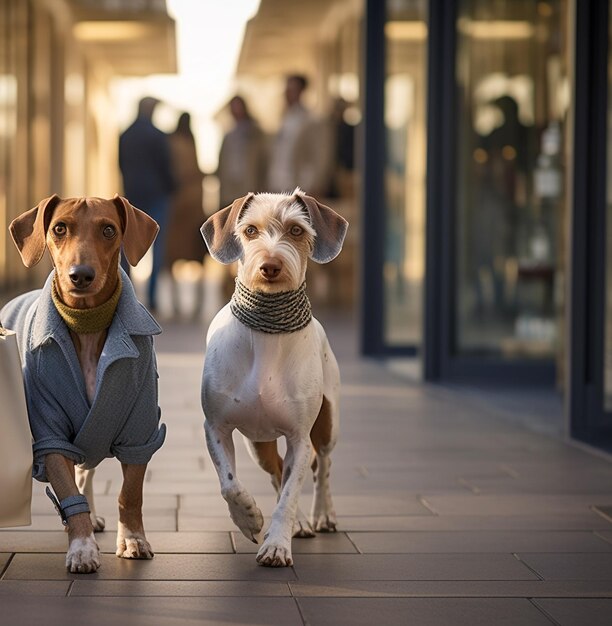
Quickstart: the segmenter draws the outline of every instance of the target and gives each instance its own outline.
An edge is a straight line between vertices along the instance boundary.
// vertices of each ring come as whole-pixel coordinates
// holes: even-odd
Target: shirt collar
[[[123,328],[131,335],[156,335],[162,332],[161,328],[144,306],[137,300],[131,281],[123,269],[119,268],[123,286],[115,316],[120,318]],[[32,332],[32,348],[36,348],[48,339],[67,334],[68,330],[53,303],[51,296],[52,284],[55,270],[52,270],[43,287],[39,298],[35,321]],[[110,333],[113,326],[111,324]]]

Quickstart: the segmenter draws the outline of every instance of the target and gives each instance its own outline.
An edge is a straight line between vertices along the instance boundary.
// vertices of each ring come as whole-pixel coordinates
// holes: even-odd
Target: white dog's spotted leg
[[[95,473],[95,469],[84,469],[78,466],[75,466],[75,481],[80,493],[86,496],[90,510],[90,516],[94,532],[102,532],[105,528],[105,519],[97,515],[95,507],[95,502],[93,490],[93,480]]]
[[[316,455],[316,466],[314,472],[314,489],[311,513],[311,522],[316,532],[336,532],[337,520],[333,505],[331,494],[329,477],[331,464],[331,460],[329,456]]]
[[[119,521],[118,523],[116,556],[128,559],[152,559],[154,555],[153,551],[143,532],[130,530],[126,525]]]
[[[69,546],[66,557],[66,567],[72,573],[91,573],[96,571],[101,565],[99,548],[92,532],[89,537],[76,537],[69,542]]]
[[[281,567],[293,565],[291,544],[299,497],[303,482],[309,467],[312,449],[310,441],[305,440],[291,441],[287,438],[287,454],[285,458],[283,472],[283,482],[280,497],[263,544],[259,550],[256,559],[259,564],[274,567]]]
[[[222,496],[227,502],[231,518],[244,535],[254,543],[258,543],[257,538],[263,526],[264,521],[263,516],[254,499],[247,491],[236,476],[235,463],[235,451],[231,431],[221,431],[213,427],[208,420],[204,424],[208,449],[219,478]]]

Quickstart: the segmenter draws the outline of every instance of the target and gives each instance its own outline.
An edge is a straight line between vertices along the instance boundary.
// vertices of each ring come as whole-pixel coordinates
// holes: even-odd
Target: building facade
[[[509,389],[541,388],[562,395],[567,435],[607,448],[612,438],[612,200],[608,171],[612,102],[609,95],[612,72],[608,55],[611,19],[609,3],[571,0],[381,0],[314,2],[305,16],[298,3],[262,0],[259,12],[248,26],[238,71],[244,85],[257,84],[259,67],[268,81],[293,71],[305,71],[314,79],[313,102],[323,114],[337,97],[347,98],[360,114],[355,182],[357,186],[357,244],[353,258],[363,354],[375,357],[411,356],[420,363],[423,380],[501,385]]]
[[[32,270],[25,270],[9,237],[8,225],[13,218],[55,192],[63,197],[91,195],[110,197],[120,188],[117,161],[118,130],[109,89],[110,80],[117,75],[135,76],[176,71],[175,34],[174,21],[167,15],[165,0],[3,0],[0,4],[0,285],[9,290],[40,282],[50,269],[46,263]]]

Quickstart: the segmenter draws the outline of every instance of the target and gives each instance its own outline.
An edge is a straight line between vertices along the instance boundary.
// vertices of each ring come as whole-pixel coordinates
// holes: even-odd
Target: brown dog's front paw
[[[154,557],[154,553],[148,541],[143,537],[138,537],[132,536],[126,538],[120,542],[118,542],[116,556],[128,559],[151,559]]]
[[[136,531],[132,531],[119,521],[117,537],[117,545],[116,556],[121,558],[132,559],[153,559],[154,553],[150,545],[145,536],[144,532]]]
[[[81,538],[75,538],[70,542],[68,551],[66,557],[66,568],[72,573],[93,573],[101,566],[99,549],[92,533],[89,537]]]

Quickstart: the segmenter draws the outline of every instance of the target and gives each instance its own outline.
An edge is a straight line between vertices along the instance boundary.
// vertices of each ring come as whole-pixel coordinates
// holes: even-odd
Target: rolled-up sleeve
[[[30,425],[33,438],[33,476],[37,481],[48,482],[45,466],[45,456],[52,453],[58,453],[72,460],[78,464],[83,463],[85,459],[85,453],[80,448],[72,443],[74,437],[73,426],[66,412],[51,393],[42,386],[40,377],[36,375],[36,367],[29,367],[24,370],[25,374],[24,378]]]
[[[161,411],[158,405],[158,378],[155,357],[151,348],[151,356],[144,379],[136,400],[131,410],[129,418],[112,444],[111,452],[120,462],[128,464],[147,464],[153,455],[164,444],[166,433],[166,426],[160,423]]]

